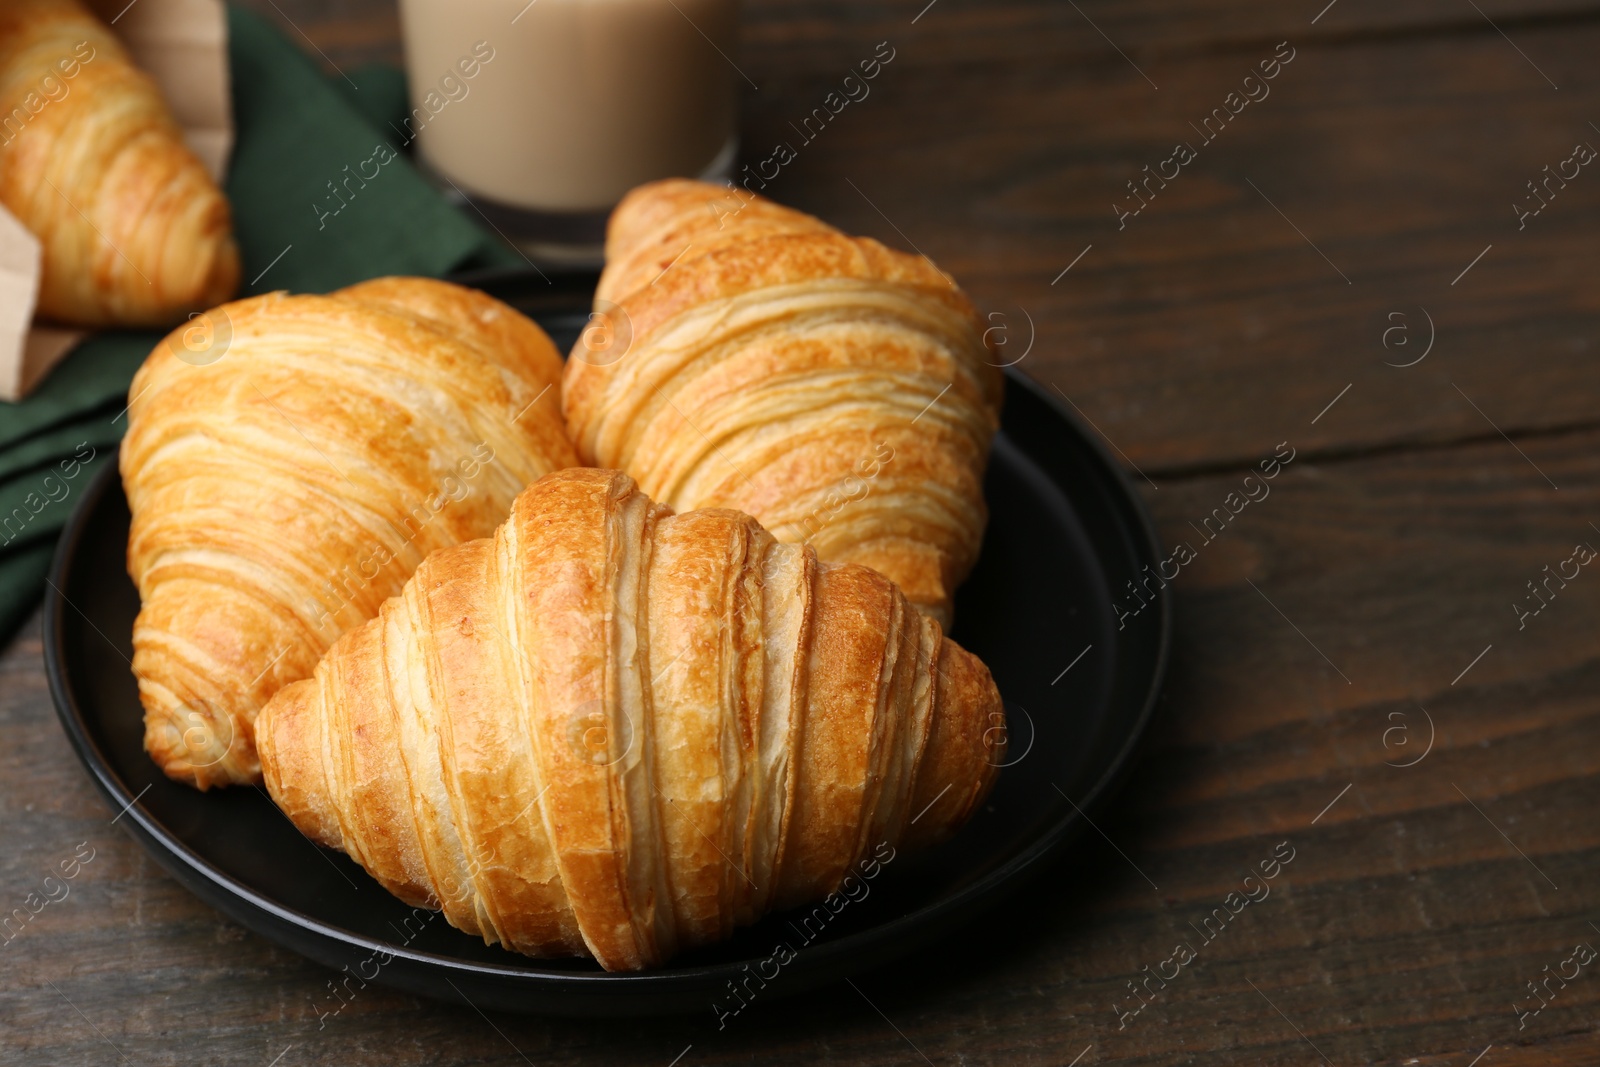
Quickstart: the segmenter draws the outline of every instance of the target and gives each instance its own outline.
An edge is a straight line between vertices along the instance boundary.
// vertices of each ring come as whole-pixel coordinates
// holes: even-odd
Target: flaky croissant
[[[576,462],[558,416],[560,357],[540,328],[512,309],[474,290],[421,278],[387,278],[320,296],[265,295],[216,308],[158,344],[133,381],[120,469],[133,515],[127,563],[143,602],[133,633],[133,665],[146,715],[146,748],[167,774],[200,787],[260,780],[251,726],[258,710],[281,685],[306,677],[340,633],[374,616],[431,551],[493,532],[521,488],[547,472]]]
[[[42,272],[37,310],[41,316],[77,325],[162,326],[233,296],[241,270],[227,200],[185,142],[153,81],[136,68],[111,30],[75,0],[7,0],[0,4],[0,201],[42,244]]]
[[[376,619],[341,637],[310,678],[281,689],[257,720],[258,743],[270,795],[307,837],[350,854],[386,888],[412,905],[439,908],[455,927],[532,956],[590,955],[609,971],[658,965],[680,949],[720,939],[769,910],[797,905],[835,890],[852,865],[881,845],[919,847],[951,834],[986,796],[1004,752],[1004,709],[988,671],[878,574],[861,566],[821,564],[807,547],[778,543],[748,516],[719,508],[674,515],[617,472],[575,468],[549,475],[521,494],[496,535],[431,555]]]
[[[564,412],[581,460],[626,471],[653,497],[679,510],[725,505],[752,514],[781,541],[810,543],[823,559],[865,564],[893,579],[913,603],[949,625],[951,595],[977,559],[986,518],[981,483],[1001,399],[1002,379],[972,303],[927,259],[893,251],[870,239],[854,238],[745,191],[675,179],[631,191],[612,216],[596,316],[570,356],[565,373]]]

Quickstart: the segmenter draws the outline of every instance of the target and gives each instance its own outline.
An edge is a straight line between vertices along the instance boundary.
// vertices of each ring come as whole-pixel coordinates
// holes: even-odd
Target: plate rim
[[[66,599],[67,578],[88,528],[88,520],[120,474],[120,462],[106,465],[81,495],[59,537],[51,563],[43,619],[44,662],[51,696],[65,733],[86,773],[141,846],[182,882],[187,882],[174,863],[245,908],[321,940],[329,951],[384,954],[424,970],[514,984],[533,995],[614,990],[618,993],[647,994],[652,987],[670,988],[732,978],[755,959],[628,972],[580,972],[543,968],[536,957],[514,957],[504,964],[462,959],[376,940],[288,907],[218,868],[151,817],[137,803],[139,797],[121,779],[95,739],[67,677],[64,652],[66,612],[79,610]],[[1114,797],[1146,738],[1164,687],[1171,657],[1173,610],[1171,590],[1164,585],[1156,594],[1155,664],[1144,684],[1142,705],[1123,743],[1078,802],[1013,856],[942,898],[885,921],[805,948],[786,969],[799,979],[808,972],[812,980],[787,982],[776,998],[797,993],[838,976],[828,974],[832,960],[857,958],[849,973],[865,970],[919,944],[918,931],[963,922],[1022,886],[1041,865],[1067,847],[1088,826],[1088,814]],[[1014,367],[1006,367],[1005,379],[1037,399],[1091,455],[1105,486],[1114,492],[1137,560],[1153,562],[1162,558],[1154,522],[1130,475],[1111,456],[1103,440],[1036,381]],[[186,884],[207,904],[296,954],[327,962]],[[630,1000],[613,1008],[614,1015],[638,1014],[651,1010]],[[424,991],[385,968],[382,978],[415,991]],[[519,1009],[535,1013],[553,1010],[550,1004],[530,1003]]]

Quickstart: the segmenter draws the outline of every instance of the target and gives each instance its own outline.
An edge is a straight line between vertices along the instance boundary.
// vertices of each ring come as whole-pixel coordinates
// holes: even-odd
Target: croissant
[[[308,679],[280,689],[256,723],[267,790],[296,826],[314,841],[346,851],[391,892],[413,906],[439,908],[453,926],[510,949],[537,956],[588,955],[613,972],[659,965],[680,949],[715,941],[766,912],[822,897],[869,851],[927,845],[953,832],[986,796],[1004,752],[1004,711],[988,669],[910,605],[886,578],[861,566],[820,563],[809,547],[778,543],[750,517],[720,508],[673,515],[619,472],[575,468],[548,475],[522,493],[493,539],[473,540],[430,556],[377,618],[343,636]]]
[[[952,593],[977,559],[986,518],[981,483],[1003,389],[982,322],[968,299],[926,258],[892,251],[870,239],[854,238],[746,191],[674,179],[643,186],[628,194],[611,218],[595,315],[565,369],[564,412],[581,461],[628,471],[649,495],[679,510],[730,506],[754,516],[781,541],[810,543],[822,559],[870,565],[895,581],[914,604],[949,625]]]
[[[166,326],[190,310],[207,308],[231,297],[238,286],[240,267],[227,199],[187,147],[154,82],[136,67],[112,31],[75,0],[6,0],[0,7],[0,201],[42,244],[38,313],[44,317],[82,326]]]
[[[133,631],[133,667],[145,713],[147,750],[168,775],[204,787],[260,780],[251,726],[258,710],[279,686],[306,677],[340,633],[374,616],[429,552],[492,532],[520,490],[541,475],[576,462],[558,416],[560,357],[542,330],[514,310],[476,291],[426,279],[389,277],[320,296],[266,295],[217,307],[159,344],[134,378],[120,467],[132,514],[127,564],[143,602]]]

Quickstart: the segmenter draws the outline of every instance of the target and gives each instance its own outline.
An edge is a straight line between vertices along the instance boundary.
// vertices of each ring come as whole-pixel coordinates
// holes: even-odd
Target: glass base
[[[606,225],[613,207],[587,212],[547,212],[507,205],[483,196],[469,196],[418,157],[412,159],[424,176],[451,202],[484,222],[510,244],[534,262],[568,268],[603,267]],[[733,174],[739,146],[738,136],[732,136],[697,179],[704,181],[727,181]]]

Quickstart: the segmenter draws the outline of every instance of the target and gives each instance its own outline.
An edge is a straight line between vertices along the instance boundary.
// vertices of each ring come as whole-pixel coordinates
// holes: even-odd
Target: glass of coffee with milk
[[[738,0],[400,0],[411,110],[400,131],[423,168],[446,193],[464,202],[537,261],[588,265],[602,261],[605,217],[627,189],[663,177],[725,178],[731,171],[736,151]]]

